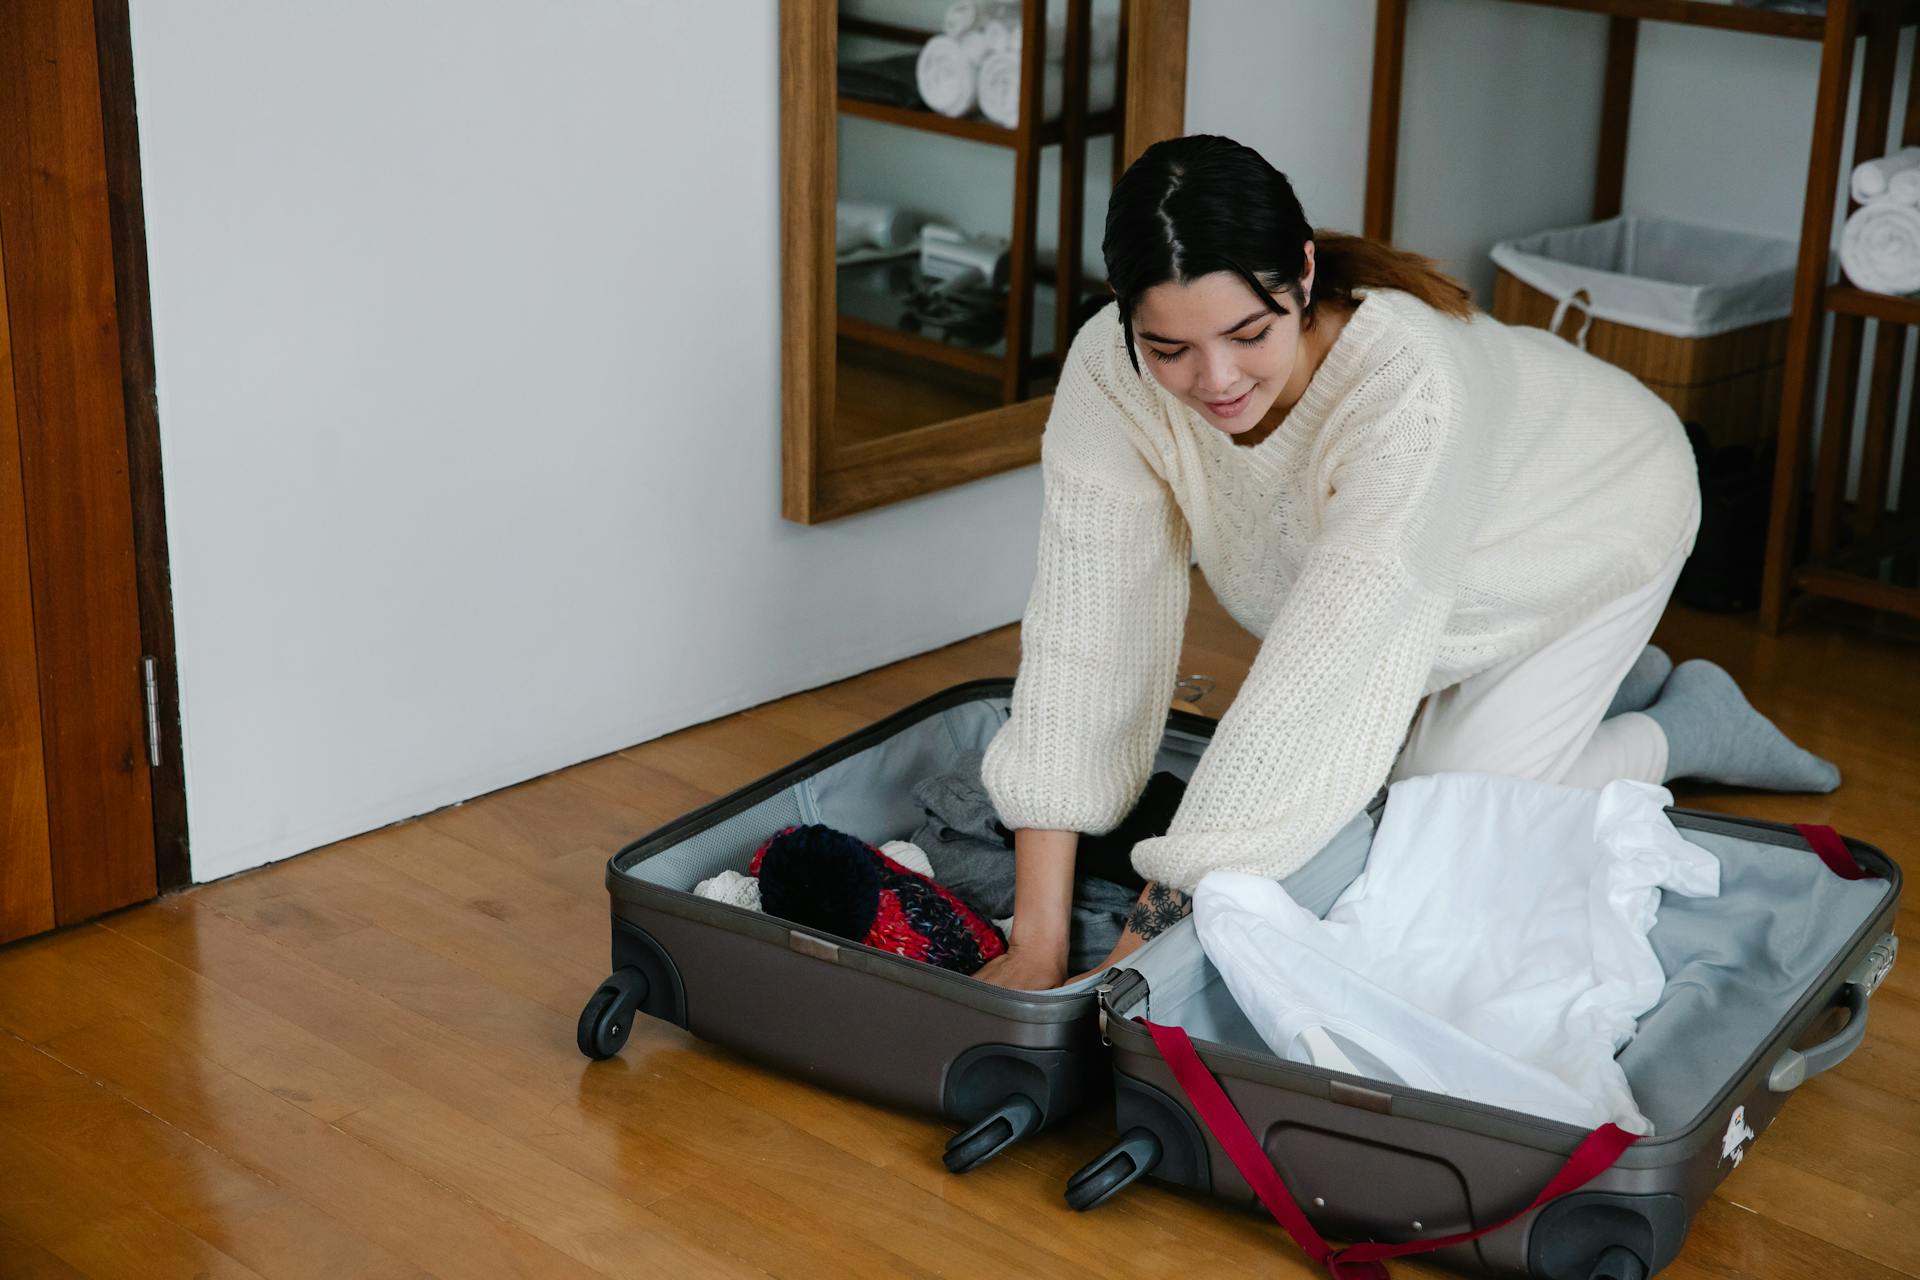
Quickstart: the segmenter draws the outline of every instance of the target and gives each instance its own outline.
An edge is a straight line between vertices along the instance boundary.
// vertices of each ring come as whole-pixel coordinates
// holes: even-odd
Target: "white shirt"
[[[1277,882],[1234,872],[1203,877],[1194,899],[1195,926],[1204,949],[1248,1019],[1276,1055],[1593,1128],[1609,1121],[1634,1134],[1652,1132],[1615,1057],[1664,990],[1666,977],[1649,940],[1663,889],[1695,897],[1718,896],[1720,864],[1712,854],[1682,838],[1663,811],[1672,798],[1664,788],[1623,780],[1595,791],[1486,775],[1446,774],[1407,779],[1393,786],[1364,871],[1321,919],[1294,903]]]

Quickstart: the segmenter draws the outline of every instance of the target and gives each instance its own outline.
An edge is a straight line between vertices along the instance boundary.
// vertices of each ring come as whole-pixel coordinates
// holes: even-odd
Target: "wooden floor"
[[[1150,1185],[1085,1216],[1063,1207],[1063,1178],[1110,1141],[1107,1119],[1093,1113],[965,1178],[945,1174],[937,1157],[948,1128],[796,1084],[645,1018],[621,1057],[589,1065],[573,1047],[576,1011],[607,968],[606,857],[632,837],[937,689],[1015,667],[1017,632],[1010,627],[840,684],[779,701],[395,827],[0,952],[0,1274],[6,1277],[795,1276],[1305,1276],[1313,1273],[1271,1222]],[[1920,1277],[1920,955],[1875,995],[1870,1036],[1852,1061],[1806,1085],[1695,1223],[1673,1277]],[[1842,765],[1848,784],[1828,799],[1692,793],[1682,799],[1737,812],[1833,823],[1900,856],[1920,844],[1920,644],[1865,635],[1858,622],[1808,625],[1774,642],[1737,620],[1681,615],[1661,633],[1675,654],[1720,659],[1793,736]],[[1220,712],[1254,652],[1198,580],[1185,669],[1220,680],[1200,708]]]

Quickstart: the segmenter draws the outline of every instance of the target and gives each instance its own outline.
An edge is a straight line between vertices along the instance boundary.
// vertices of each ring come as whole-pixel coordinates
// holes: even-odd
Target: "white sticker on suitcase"
[[[1737,1106],[1732,1113],[1727,1131],[1723,1138],[1722,1164],[1730,1157],[1737,1168],[1744,1156],[1744,1149],[1759,1135],[1746,1124],[1744,1106]]]

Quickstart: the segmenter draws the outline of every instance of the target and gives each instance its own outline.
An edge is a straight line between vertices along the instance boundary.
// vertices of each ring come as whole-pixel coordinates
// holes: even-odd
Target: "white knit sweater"
[[[1362,299],[1286,420],[1260,444],[1241,447],[1130,365],[1114,306],[1086,323],[1069,352],[1042,442],[1042,529],[1010,715],[985,754],[984,784],[1007,826],[1105,832],[1120,822],[1144,789],[1164,728],[1188,606],[1190,549],[1226,610],[1263,642],[1246,680],[1198,765],[1168,834],[1135,847],[1140,874],[1189,891],[1207,871],[1224,868],[1279,878],[1305,862],[1384,783],[1421,697],[1550,641],[1590,611],[1650,581],[1698,526],[1698,492],[1692,455],[1676,415],[1633,377],[1538,329],[1447,317],[1404,293],[1375,289]]]

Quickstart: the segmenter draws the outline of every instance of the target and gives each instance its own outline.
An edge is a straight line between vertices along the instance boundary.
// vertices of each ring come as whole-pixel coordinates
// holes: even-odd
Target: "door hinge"
[[[143,656],[142,663],[145,715],[148,755],[150,767],[157,769],[161,763],[156,659],[151,656]]]

